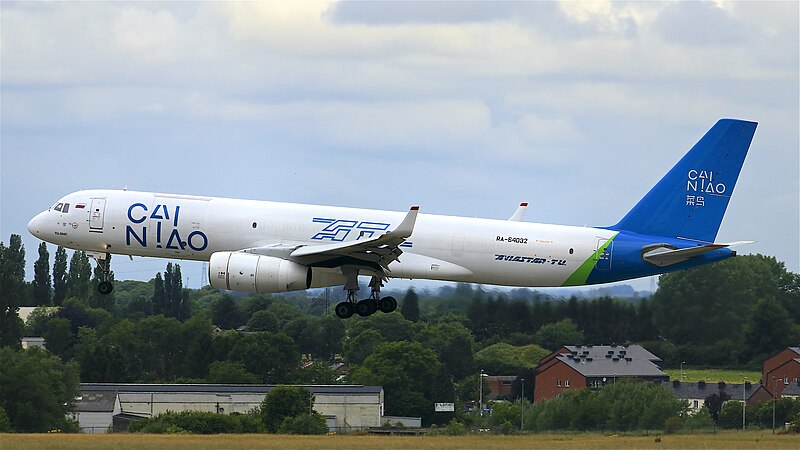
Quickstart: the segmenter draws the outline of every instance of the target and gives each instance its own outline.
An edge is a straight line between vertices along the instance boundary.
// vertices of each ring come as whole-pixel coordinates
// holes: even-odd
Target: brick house
[[[497,376],[487,375],[485,378],[486,386],[489,391],[486,397],[493,400],[502,399],[511,399],[512,383],[518,378],[515,376]]]
[[[543,358],[535,369],[534,401],[554,398],[566,391],[585,388],[596,389],[610,383],[615,383],[618,378],[636,378],[656,382],[669,382],[669,376],[656,365],[662,360],[639,345],[587,345],[583,346],[565,346]]]
[[[770,393],[780,398],[783,391],[793,383],[800,381],[800,346],[795,347],[789,347],[768,359],[764,362],[762,372],[762,383]]]
[[[693,414],[700,410],[704,406],[706,397],[713,394],[727,394],[731,400],[736,400],[741,401],[743,397],[749,406],[756,406],[773,398],[763,385],[746,382],[742,384],[720,382],[716,383],[707,383],[703,381],[695,382],[682,382],[678,380],[674,380],[663,384],[674,396],[689,401],[689,412]]]

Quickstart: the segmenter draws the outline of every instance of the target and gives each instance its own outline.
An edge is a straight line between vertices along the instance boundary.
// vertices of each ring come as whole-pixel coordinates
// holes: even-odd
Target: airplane
[[[509,220],[421,214],[417,205],[404,212],[117,190],[83,190],[66,195],[28,222],[28,231],[40,239],[64,247],[87,252],[101,267],[103,276],[97,289],[104,294],[110,293],[109,262],[111,254],[207,261],[210,285],[218,289],[258,293],[273,293],[343,285],[348,298],[334,307],[337,317],[368,316],[379,310],[388,314],[397,308],[396,298],[380,296],[380,289],[389,278],[437,280],[520,287],[547,287],[592,285],[649,276],[720,261],[737,255],[731,246],[753,242],[714,243],[719,228],[758,123],[734,119],[720,119],[670,171],[614,226],[584,227],[543,224],[522,221],[528,203],[523,203]],[[358,300],[358,276],[369,276],[370,297]]]

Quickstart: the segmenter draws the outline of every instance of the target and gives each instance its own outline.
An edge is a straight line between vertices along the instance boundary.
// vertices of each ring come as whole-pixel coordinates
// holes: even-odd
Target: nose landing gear
[[[93,255],[92,256],[96,261],[102,272],[102,278],[98,285],[98,292],[103,295],[109,295],[113,290],[113,283],[109,282],[110,274],[110,264],[111,254],[109,253]]]

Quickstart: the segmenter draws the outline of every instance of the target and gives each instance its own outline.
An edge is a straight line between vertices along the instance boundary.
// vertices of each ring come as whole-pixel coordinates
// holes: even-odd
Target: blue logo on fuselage
[[[188,234],[185,241],[181,237],[179,228],[180,205],[175,205],[171,211],[166,205],[160,204],[155,206],[152,212],[148,213],[148,207],[142,203],[133,203],[128,209],[127,218],[134,225],[143,224],[135,230],[133,225],[126,225],[126,245],[131,246],[132,239],[142,247],[147,248],[147,225],[143,225],[150,218],[150,225],[155,227],[155,247],[176,250],[186,250],[187,245],[193,251],[204,251],[208,246],[208,238],[201,230],[195,230]],[[168,233],[166,244],[162,245],[163,238]],[[165,230],[171,226],[171,231]]]

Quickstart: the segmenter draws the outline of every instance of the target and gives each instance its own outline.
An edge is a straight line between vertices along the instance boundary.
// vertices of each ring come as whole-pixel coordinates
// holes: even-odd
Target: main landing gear
[[[111,256],[109,253],[105,253],[96,258],[96,261],[102,272],[102,277],[100,282],[98,285],[98,292],[103,295],[109,295],[113,290],[113,284],[109,281],[110,269],[110,262]]]
[[[396,298],[389,296],[381,298],[380,291],[382,284],[381,280],[377,277],[373,276],[369,284],[371,291],[370,297],[359,301],[358,302],[356,293],[358,289],[357,280],[357,268],[352,272],[343,268],[343,272],[347,279],[345,286],[348,293],[347,301],[341,302],[336,305],[335,310],[336,315],[343,320],[352,317],[354,313],[364,317],[372,315],[379,310],[385,313],[390,313],[396,310],[397,306]]]

